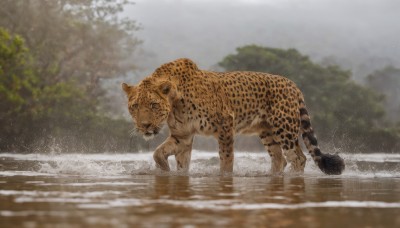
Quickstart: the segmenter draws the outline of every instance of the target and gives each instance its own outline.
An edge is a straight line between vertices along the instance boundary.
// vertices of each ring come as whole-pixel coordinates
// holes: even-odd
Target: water
[[[269,176],[267,170],[270,166],[270,160],[266,153],[235,153],[234,173],[232,177],[218,177],[219,161],[217,153],[194,151],[189,175],[173,171],[169,175],[156,170],[151,153],[133,154],[64,154],[56,155],[34,154],[21,155],[15,154],[0,154],[0,227],[141,227],[239,227],[372,227],[400,227],[400,154],[344,154],[346,169],[342,176],[326,176],[319,171],[309,158],[304,175],[297,175],[286,173],[282,176]],[[170,163],[173,167],[175,163],[171,157]]]

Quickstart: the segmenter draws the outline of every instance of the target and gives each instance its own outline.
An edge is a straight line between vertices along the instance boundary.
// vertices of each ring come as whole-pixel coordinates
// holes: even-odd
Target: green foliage
[[[132,61],[127,61],[138,43],[133,34],[137,29],[134,21],[121,17],[120,13],[129,1],[124,0],[112,1],[90,0],[57,0],[51,1],[29,0],[5,0],[0,2],[0,151],[31,151],[36,150],[45,151],[56,145],[64,151],[84,151],[127,150],[129,145],[129,130],[132,126],[127,121],[111,119],[98,111],[104,92],[100,84],[100,80],[121,76],[134,68]],[[7,31],[13,31],[12,35]]]
[[[400,122],[400,69],[396,68],[392,66],[388,66],[384,68],[376,71],[367,77],[367,85],[371,88],[377,91],[385,96],[385,102],[384,100],[385,109],[389,117],[392,122]]]
[[[4,147],[11,140],[18,135],[21,130],[22,130],[19,122],[17,122],[19,116],[29,117],[29,114],[27,108],[31,106],[33,102],[33,96],[35,92],[33,84],[36,80],[33,74],[30,57],[27,49],[24,45],[23,39],[19,36],[12,36],[5,29],[0,28],[0,109],[0,125],[2,128],[0,134],[0,147]]]
[[[126,0],[109,1],[97,0],[56,0],[52,1],[30,0],[2,0],[0,4],[0,26],[22,36],[25,40],[26,44],[35,60],[36,69],[41,77],[42,84],[53,84],[73,80],[85,86],[85,90],[94,98],[102,94],[99,84],[100,80],[116,77],[126,73],[134,68],[133,61],[126,61],[132,54],[139,41],[132,35],[137,29],[135,22],[120,16],[124,6],[130,3]]]
[[[5,30],[0,27],[0,65],[2,70],[0,74],[0,124],[2,128],[0,132],[0,151],[46,150],[50,146],[58,145],[62,148],[70,150],[98,150],[128,149],[129,141],[127,135],[128,129],[126,121],[109,119],[96,114],[96,104],[75,82],[61,82],[50,85],[43,85],[35,72],[33,60],[21,37],[11,35]]]
[[[291,49],[285,50],[251,45],[238,48],[237,53],[226,57],[218,64],[229,71],[242,70],[266,72],[286,76],[295,82],[303,92],[309,109],[312,115],[313,125],[320,137],[326,141],[330,140],[343,142],[350,141],[350,149],[366,149],[375,150],[378,148],[388,150],[393,150],[397,143],[385,143],[385,145],[374,140],[379,134],[385,135],[390,135],[390,140],[399,139],[400,136],[387,129],[380,128],[381,124],[384,120],[384,111],[382,107],[383,96],[376,93],[372,90],[354,83],[351,79],[351,73],[343,70],[336,66],[323,67],[313,62],[306,56],[302,55],[295,49]],[[369,140],[373,140],[374,143],[369,143]]]

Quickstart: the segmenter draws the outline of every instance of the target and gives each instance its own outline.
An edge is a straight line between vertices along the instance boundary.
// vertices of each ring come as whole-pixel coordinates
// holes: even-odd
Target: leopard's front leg
[[[158,146],[153,155],[153,158],[156,163],[157,168],[159,168],[164,171],[170,171],[170,169],[168,161],[168,157],[173,154],[174,150],[175,150],[176,146],[175,140],[170,136],[159,146]]]
[[[194,137],[191,135],[184,137],[175,137],[177,148],[175,152],[175,159],[177,163],[177,170],[186,171],[188,171],[190,163],[193,140]]]
[[[220,161],[220,171],[221,175],[232,173],[233,171],[234,154],[233,152],[234,134],[233,121],[233,117],[229,116],[224,118],[223,118],[221,122],[220,129],[218,132],[219,153]]]
[[[168,162],[168,157],[174,154],[177,161],[177,170],[183,169],[188,170],[190,161],[192,145],[193,141],[193,136],[188,136],[182,137],[171,135],[156,149],[153,155],[157,167],[164,171],[170,171],[169,163]]]

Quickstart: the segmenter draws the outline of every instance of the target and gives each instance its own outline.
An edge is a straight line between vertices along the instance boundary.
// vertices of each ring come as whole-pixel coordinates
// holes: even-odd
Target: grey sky
[[[336,62],[361,74],[367,73],[374,64],[378,67],[390,63],[399,65],[400,53],[400,1],[392,0],[284,0],[277,1],[267,0],[168,0],[137,0],[136,4],[126,10],[126,14],[133,18],[142,26],[142,30],[138,32],[138,37],[144,41],[137,59],[144,73],[149,73],[160,64],[182,57],[190,57],[203,68],[209,68],[218,63],[226,55],[234,52],[236,47],[248,44],[256,44],[273,47],[284,48],[293,47],[310,56],[317,61],[333,56]]]

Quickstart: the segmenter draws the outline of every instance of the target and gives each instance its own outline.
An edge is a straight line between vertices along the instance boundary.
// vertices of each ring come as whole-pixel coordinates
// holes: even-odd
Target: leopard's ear
[[[124,93],[128,93],[130,89],[130,85],[129,87],[126,83],[122,83],[122,89],[126,92]]]
[[[172,87],[172,83],[168,81],[165,81],[161,82],[158,86],[158,88],[163,95],[169,95],[171,91]]]
[[[130,86],[125,83],[122,83],[122,88],[128,97],[130,97],[132,94],[133,93],[135,92],[135,88],[134,86]]]
[[[159,94],[166,97],[171,100],[175,100],[176,99],[179,97],[179,93],[177,89],[177,87],[175,83],[171,81],[164,80],[157,83],[157,89]]]

